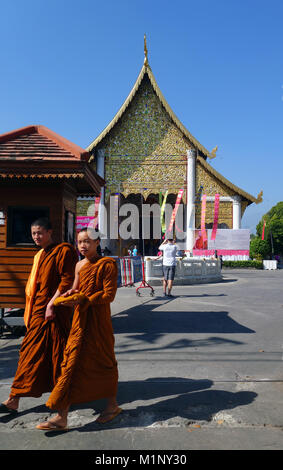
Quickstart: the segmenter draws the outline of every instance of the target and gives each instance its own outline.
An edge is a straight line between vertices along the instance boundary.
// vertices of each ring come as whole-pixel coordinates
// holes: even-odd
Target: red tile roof
[[[0,135],[0,160],[17,160],[17,161],[30,159],[39,160],[71,160],[76,159],[88,161],[90,155],[87,151],[50,130],[44,126],[39,125],[37,126],[30,126],[19,129]]]

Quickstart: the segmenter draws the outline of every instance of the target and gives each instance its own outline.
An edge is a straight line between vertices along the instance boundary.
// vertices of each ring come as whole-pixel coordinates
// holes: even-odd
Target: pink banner
[[[249,256],[249,250],[210,250],[193,249],[193,255],[200,256],[214,256],[216,251],[218,256],[222,255],[223,256],[233,256],[237,255],[244,256]]]
[[[214,219],[212,231],[211,236],[211,240],[215,240],[216,236],[217,228],[218,224],[219,210],[219,194],[215,194],[214,209]]]
[[[78,231],[82,229],[83,228],[88,227],[88,226],[94,219],[94,217],[82,216],[78,216],[76,219],[76,230]]]
[[[193,255],[198,256],[213,256],[215,254],[215,250],[196,249],[193,249]]]
[[[201,215],[201,234],[204,244],[207,239],[207,236],[205,228],[205,224],[206,208],[206,194],[204,194],[202,198]]]
[[[173,226],[176,216],[180,203],[181,202],[184,191],[183,189],[180,189],[178,193],[174,209],[173,210],[169,226],[167,230],[167,232],[171,232],[173,228]]]

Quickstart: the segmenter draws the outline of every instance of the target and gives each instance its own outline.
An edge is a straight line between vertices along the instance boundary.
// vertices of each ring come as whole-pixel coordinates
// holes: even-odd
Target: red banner
[[[167,232],[171,232],[173,228],[173,226],[176,216],[179,206],[181,202],[184,191],[184,189],[180,189],[178,193],[176,201],[175,206],[172,213],[170,222],[169,226],[167,230]]]
[[[204,243],[204,245],[207,239],[207,236],[205,226],[206,207],[206,194],[204,194],[202,198],[201,216],[201,236],[203,240]]]
[[[262,240],[264,240],[264,235],[266,223],[265,219],[264,222],[262,230]]]
[[[219,194],[215,194],[214,211],[214,219],[212,231],[211,236],[211,240],[215,240],[216,236],[217,229],[218,225],[219,209]]]

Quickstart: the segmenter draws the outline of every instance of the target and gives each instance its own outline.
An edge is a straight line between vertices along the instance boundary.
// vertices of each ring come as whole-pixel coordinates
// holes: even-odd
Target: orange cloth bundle
[[[65,297],[61,296],[54,300],[54,306],[63,305],[71,301],[79,301],[79,305],[84,308],[85,306],[86,308],[89,304],[89,299],[84,294],[80,293],[76,293]]]
[[[26,285],[25,290],[26,298],[26,302],[24,314],[24,322],[26,327],[28,327],[32,310],[36,290],[38,273],[40,260],[43,249],[41,249],[34,257],[33,265]]]

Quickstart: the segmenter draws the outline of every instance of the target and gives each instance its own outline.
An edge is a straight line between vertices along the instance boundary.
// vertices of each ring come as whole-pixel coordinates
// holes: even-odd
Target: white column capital
[[[196,150],[193,148],[191,148],[187,150],[187,158],[195,158],[196,156]]]
[[[233,204],[240,204],[242,199],[240,195],[233,195],[235,196],[231,196],[231,198],[233,202]]]
[[[97,150],[97,156],[103,157],[102,156],[104,157],[105,155],[105,148],[101,148]]]

